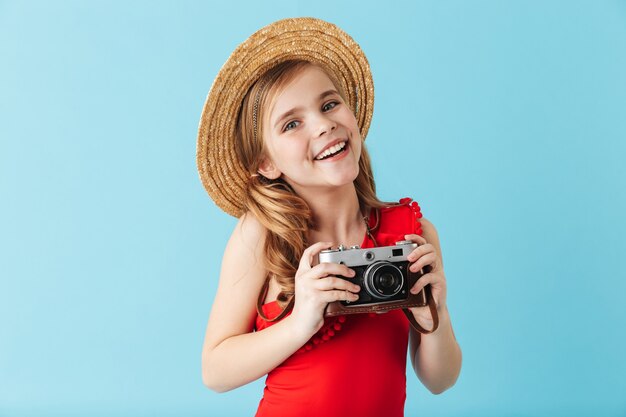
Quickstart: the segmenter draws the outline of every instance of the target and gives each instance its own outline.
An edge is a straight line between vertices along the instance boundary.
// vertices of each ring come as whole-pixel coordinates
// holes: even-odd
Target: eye
[[[336,101],[331,101],[323,106],[322,109],[323,111],[327,111],[330,110],[340,104]]]
[[[296,121],[289,121],[291,122],[287,123],[283,129],[283,131],[287,131],[295,128],[296,127],[297,127],[298,122]]]

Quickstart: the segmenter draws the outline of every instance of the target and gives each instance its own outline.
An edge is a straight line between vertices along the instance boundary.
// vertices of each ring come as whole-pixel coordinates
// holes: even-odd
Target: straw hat
[[[302,59],[321,64],[333,72],[347,94],[350,107],[354,110],[361,136],[365,140],[372,117],[374,92],[373,82],[368,61],[358,44],[346,33],[334,24],[315,18],[290,18],[277,21],[257,31],[234,50],[217,75],[206,100],[201,116],[197,142],[197,164],[201,181],[210,196],[221,209],[232,216],[239,217],[244,212],[243,202],[244,188],[251,175],[238,158],[235,148],[236,122],[244,96],[263,73],[279,63],[293,59]]]

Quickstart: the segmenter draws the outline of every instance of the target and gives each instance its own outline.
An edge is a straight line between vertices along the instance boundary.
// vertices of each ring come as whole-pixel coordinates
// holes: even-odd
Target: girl
[[[455,383],[461,368],[461,352],[454,336],[446,304],[446,284],[438,239],[434,226],[421,216],[418,204],[405,198],[398,203],[382,203],[376,196],[369,156],[364,144],[373,109],[373,88],[369,66],[358,44],[338,27],[318,19],[300,18],[280,20],[258,31],[235,50],[214,81],[202,114],[198,140],[198,166],[203,185],[220,208],[240,219],[225,249],[218,289],[211,311],[202,352],[202,375],[205,385],[219,393],[233,389],[267,375],[266,386],[256,416],[402,416],[406,394],[406,364],[407,346],[416,375],[432,393],[441,393]],[[358,300],[359,286],[351,278],[356,275],[350,267],[335,263],[317,263],[318,252],[336,245],[368,247],[391,245],[406,238],[420,245],[409,254],[410,270],[429,269],[410,290],[416,294],[430,284],[434,308],[412,307],[408,317],[428,329],[439,323],[436,331],[420,337],[399,309],[381,314],[352,314],[348,316],[324,317],[329,302]]]

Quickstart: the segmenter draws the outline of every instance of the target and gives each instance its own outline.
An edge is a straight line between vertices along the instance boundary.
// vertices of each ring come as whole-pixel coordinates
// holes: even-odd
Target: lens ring
[[[404,277],[400,269],[393,264],[387,261],[380,261],[374,263],[368,267],[364,274],[363,280],[366,291],[373,297],[380,299],[386,299],[395,296],[402,290],[404,283]],[[390,290],[386,289],[390,287],[392,288]]]

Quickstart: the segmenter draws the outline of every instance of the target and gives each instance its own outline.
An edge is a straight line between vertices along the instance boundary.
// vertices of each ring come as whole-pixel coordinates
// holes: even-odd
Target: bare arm
[[[428,220],[422,218],[423,237],[435,249],[426,255],[427,248],[424,246],[425,251],[423,263],[431,264],[426,258],[435,259],[433,271],[423,277],[434,281],[431,285],[433,295],[437,301],[437,308],[439,319],[439,328],[431,334],[419,335],[412,328],[410,335],[410,355],[415,373],[425,386],[434,394],[440,394],[454,385],[460,373],[462,360],[462,353],[455,337],[446,303],[446,283],[443,271],[443,263],[439,241],[436,230]],[[432,328],[432,318],[426,307],[414,310],[414,317],[424,328]],[[419,264],[416,269],[421,269]],[[420,263],[419,259],[416,264]]]
[[[208,323],[202,353],[202,377],[205,385],[218,392],[228,391],[250,382],[268,373],[296,351],[319,330],[323,323],[323,312],[328,302],[339,300],[356,299],[357,285],[335,276],[350,276],[351,271],[344,265],[330,263],[311,266],[313,257],[322,249],[329,247],[329,242],[319,242],[304,250],[295,279],[296,301],[291,314],[277,323],[259,332],[253,332],[257,298],[267,274],[263,261],[265,230],[251,214],[241,218],[227,245],[224,255],[219,285]]]
[[[276,324],[260,332],[253,332],[257,298],[264,281],[266,273],[262,257],[265,233],[264,229],[251,214],[242,217],[236,227],[226,247],[223,259],[219,284],[208,322],[202,353],[202,378],[205,385],[215,391],[222,392],[230,390],[255,380],[269,372],[303,345],[309,338],[305,335],[300,335],[292,326],[292,320],[288,317]]]
[[[414,371],[422,383],[434,394],[440,394],[454,385],[460,373],[462,358],[462,353],[454,335],[447,308],[438,309],[439,321],[439,327],[435,332],[425,335],[421,335],[421,342],[416,349],[415,345],[419,342],[419,337],[412,328],[410,333],[411,347],[411,355]]]
[[[309,337],[297,337],[292,321],[290,316],[260,332],[247,333],[229,337],[221,342],[216,346],[205,346],[202,363],[204,384],[216,392],[225,392],[246,384],[255,380],[268,373],[290,356],[306,342]]]

